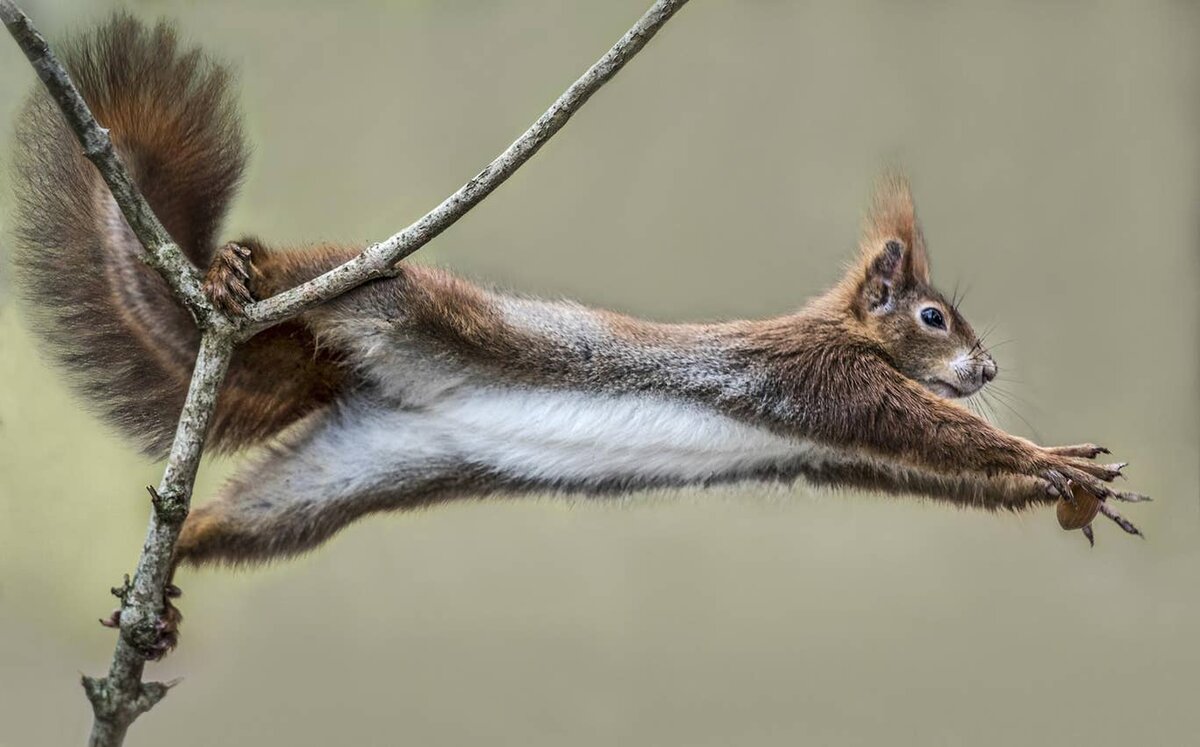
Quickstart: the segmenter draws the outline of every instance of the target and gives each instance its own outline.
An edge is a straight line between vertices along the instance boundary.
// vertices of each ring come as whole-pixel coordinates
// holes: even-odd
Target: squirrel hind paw
[[[243,314],[245,306],[257,300],[251,290],[252,281],[255,274],[252,262],[252,251],[246,247],[232,242],[226,244],[217,250],[206,273],[203,285],[205,292],[214,305],[226,314],[237,317]]]
[[[147,652],[153,660],[159,660],[177,646],[179,637],[179,626],[182,621],[182,615],[176,606],[171,603],[168,595],[162,616],[155,621],[155,627],[158,637],[149,648]]]
[[[163,612],[146,630],[135,629],[134,633],[135,645],[141,655],[149,660],[158,661],[177,646],[179,637],[178,627],[183,618],[178,608],[171,602],[171,598],[177,598],[181,593],[176,586],[170,584],[165,595]],[[100,618],[100,624],[108,628],[120,629],[121,609],[117,608],[106,618]]]

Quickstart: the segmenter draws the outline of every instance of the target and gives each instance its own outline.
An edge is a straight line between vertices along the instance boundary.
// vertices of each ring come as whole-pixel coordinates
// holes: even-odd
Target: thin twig
[[[558,132],[589,98],[637,54],[687,0],[658,0],[615,45],[564,92],[520,137],[478,174],[423,217],[395,235],[364,250],[360,255],[304,284],[247,307],[246,314],[251,334],[320,304],[372,279],[387,275],[395,264],[424,245],[454,223],[498,187]]]
[[[233,343],[229,336],[207,331],[202,337],[200,349],[165,471],[155,495],[148,531],[134,577],[122,600],[119,634],[107,678],[99,679],[84,676],[83,684],[94,711],[93,729],[89,743],[90,747],[116,747],[122,744],[129,725],[166,695],[171,684],[141,682],[147,651],[153,650],[160,636],[157,624],[163,609],[164,590],[169,578],[174,547],[187,512],[209,422],[214,411],[218,391],[232,357]]]
[[[129,725],[166,695],[170,684],[141,682],[147,652],[153,651],[161,635],[157,625],[163,610],[164,589],[169,580],[174,547],[187,512],[209,422],[214,411],[218,392],[232,356],[234,344],[230,334],[210,331],[203,335],[188,391],[164,474],[154,495],[153,508],[142,552],[131,584],[124,589],[120,618],[120,630],[107,678],[83,677],[83,686],[93,707],[94,721],[89,746],[94,747],[116,747],[121,745]]]
[[[68,75],[26,15],[10,0],[0,0],[0,17],[60,108],[87,156],[100,172],[132,230],[147,252],[146,260],[166,281],[177,299],[191,310],[203,332],[200,349],[163,478],[155,496],[145,543],[133,579],[121,589],[120,631],[107,678],[83,677],[83,686],[93,707],[94,721],[89,744],[93,747],[120,747],[131,723],[165,696],[173,683],[143,683],[141,679],[147,657],[154,649],[174,547],[187,512],[207,430],[237,340],[313,307],[369,280],[389,274],[393,265],[425,244],[463,216],[526,162],[589,98],[631,59],[688,0],[658,0],[626,35],[562,95],[522,136],[480,173],[423,218],[384,242],[371,246],[357,258],[301,286],[249,307],[245,319],[231,319],[214,308],[204,293],[199,273],[173,241],[129,176],[106,131],[97,122]]]

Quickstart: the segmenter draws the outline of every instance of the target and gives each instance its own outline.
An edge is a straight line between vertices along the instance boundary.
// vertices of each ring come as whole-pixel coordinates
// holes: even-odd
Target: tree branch
[[[164,589],[169,581],[175,544],[187,513],[208,427],[222,381],[228,368],[234,346],[231,332],[208,331],[203,334],[189,388],[165,470],[157,491],[151,491],[153,508],[142,552],[132,581],[121,594],[120,631],[107,677],[99,679],[84,676],[83,687],[93,707],[94,721],[89,746],[94,747],[117,747],[122,744],[129,725],[166,695],[171,684],[141,682],[145,662],[160,640],[159,620],[163,612]]]
[[[658,0],[618,42],[577,80],[512,144],[477,175],[416,222],[391,237],[364,250],[360,255],[304,284],[246,307],[250,334],[314,307],[370,280],[387,275],[395,264],[424,245],[454,223],[505,181],[567,123],[570,118],[641,49],[688,0]]]
[[[600,87],[613,77],[688,0],[657,0],[641,19],[519,138],[479,174],[418,221],[387,240],[367,248],[360,256],[305,284],[248,307],[244,318],[232,319],[215,308],[204,293],[199,272],[176,245],[133,182],[115,150],[107,130],[97,122],[69,76],[27,16],[10,0],[0,0],[0,18],[25,54],[63,114],[87,156],[101,174],[127,222],[146,251],[145,260],[165,279],[176,298],[192,312],[203,332],[199,352],[164,474],[156,492],[144,546],[133,578],[121,591],[120,631],[107,677],[84,677],[82,684],[94,710],[91,747],[120,747],[132,722],[163,698],[173,683],[142,683],[144,664],[155,650],[176,541],[190,505],[192,490],[210,420],[236,343],[258,331],[314,307],[372,279],[390,274],[393,265],[433,239],[486,197],[540,149]]]

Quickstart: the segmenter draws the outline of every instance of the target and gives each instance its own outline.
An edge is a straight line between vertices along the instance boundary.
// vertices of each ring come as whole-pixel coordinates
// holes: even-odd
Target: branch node
[[[109,132],[106,128],[97,128],[97,131],[88,135],[85,139],[83,145],[83,150],[86,157],[90,160],[111,157],[114,152],[112,143]]]
[[[98,678],[85,675],[81,675],[81,684],[87,697],[91,703],[96,714],[106,713],[110,710],[109,703],[109,694],[107,686],[107,678]]]
[[[129,595],[132,591],[133,585],[129,574],[124,574],[122,585],[111,588],[111,593],[121,601],[123,607],[126,603]]]
[[[168,491],[167,495],[162,495],[152,486],[147,486],[156,515],[159,521],[165,524],[175,526],[182,524],[189,512],[188,501],[174,495],[172,491]]]
[[[136,697],[128,701],[110,688],[108,678],[99,678],[81,675],[81,684],[97,719],[124,727],[128,726],[136,718],[150,709],[164,698],[170,689],[179,683],[182,679],[176,679],[166,683],[154,682],[140,683]]]

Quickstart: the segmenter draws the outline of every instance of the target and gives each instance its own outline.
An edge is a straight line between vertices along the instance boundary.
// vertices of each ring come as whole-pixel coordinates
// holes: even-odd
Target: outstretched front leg
[[[1142,535],[1139,530],[1104,503],[1073,485],[1073,500],[1064,499],[1055,486],[1045,479],[1014,474],[992,475],[969,473],[945,475],[910,467],[885,467],[874,461],[865,460],[821,464],[805,470],[805,479],[814,484],[839,488],[848,487],[891,494],[911,494],[976,508],[1017,511],[1057,502],[1060,526],[1067,530],[1080,530],[1094,544],[1092,520],[1100,513],[1111,519],[1127,533]]]
[[[1094,460],[1109,450],[1094,444],[1044,447],[1005,432],[950,401],[932,393],[880,361],[871,368],[848,371],[843,381],[860,392],[872,392],[872,397],[846,396],[842,399],[852,404],[832,428],[814,429],[822,439],[843,443],[883,456],[899,457],[916,471],[935,475],[941,480],[970,479],[985,481],[1007,476],[1035,480],[1051,500],[1061,499],[1073,507],[1078,500],[1076,496],[1081,489],[1098,501],[1097,510],[1133,535],[1141,533],[1106,503],[1110,500],[1136,502],[1150,499],[1141,494],[1114,489],[1108,484],[1121,475],[1126,463],[1102,463]],[[934,495],[947,495],[935,480],[927,486]],[[1074,528],[1090,527],[1089,519]],[[861,381],[866,372],[870,381]]]

